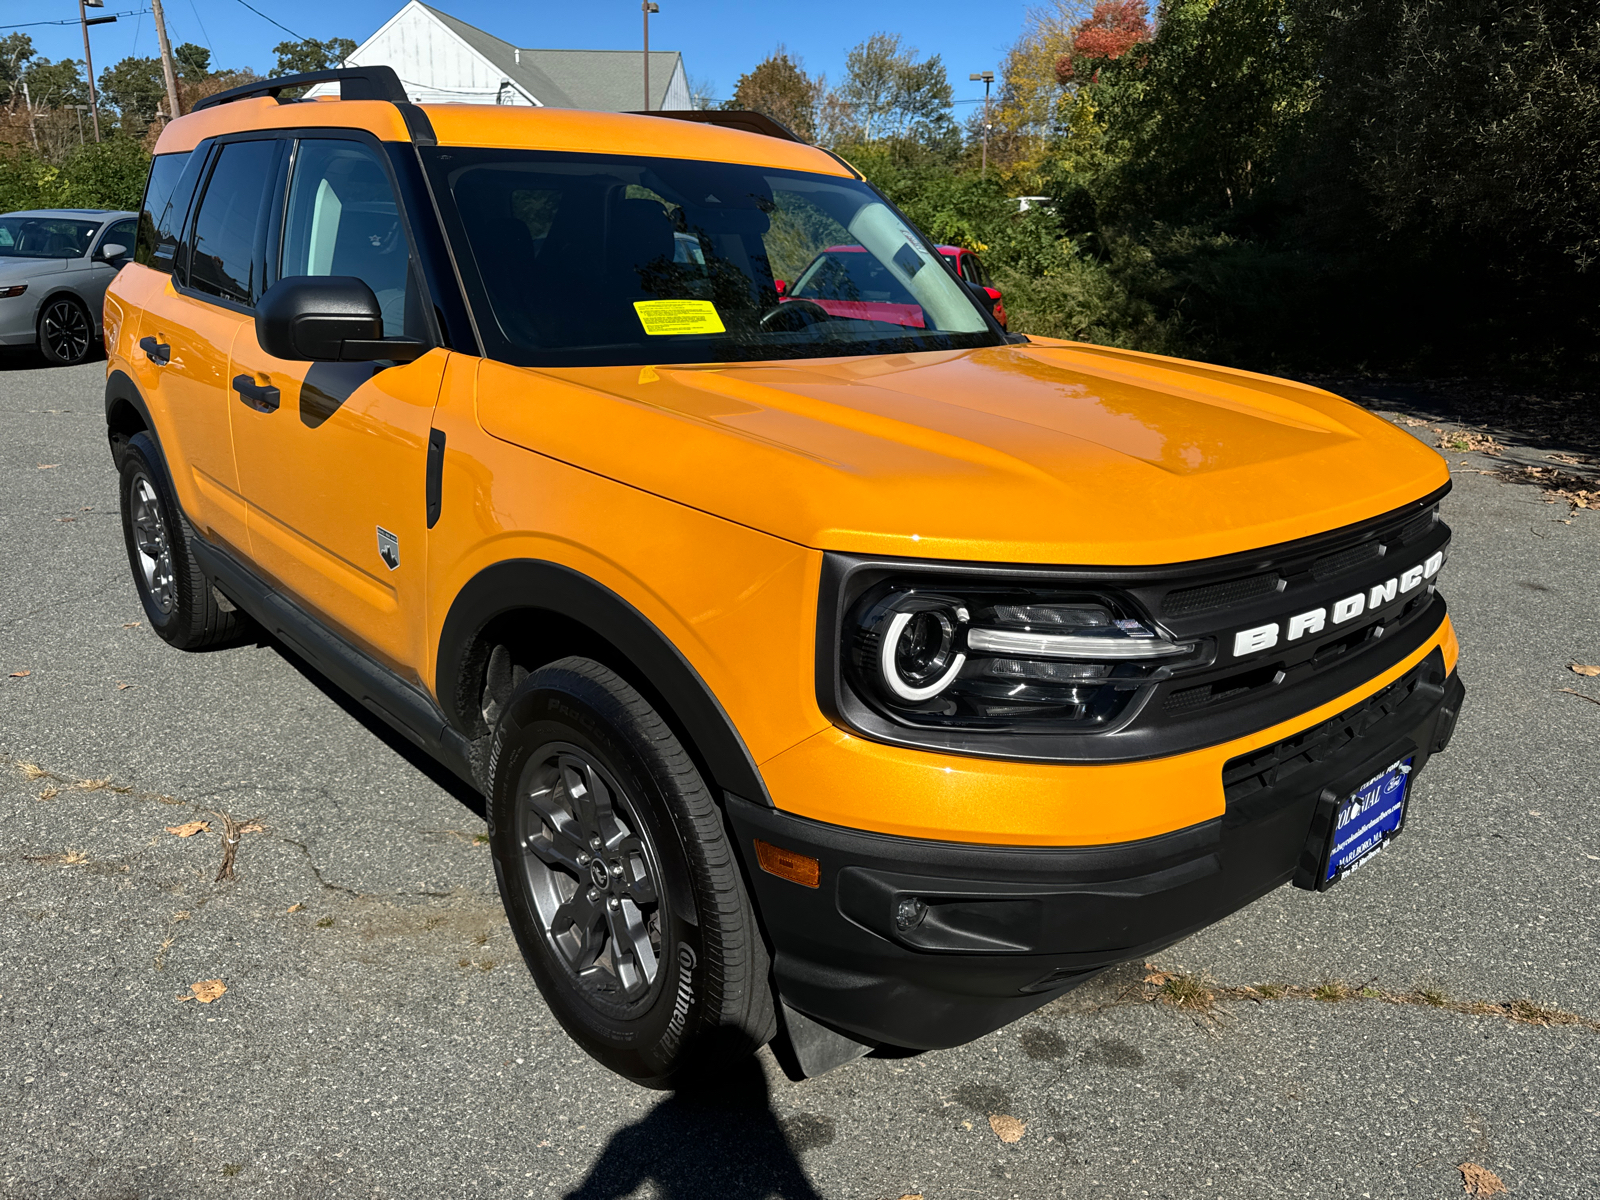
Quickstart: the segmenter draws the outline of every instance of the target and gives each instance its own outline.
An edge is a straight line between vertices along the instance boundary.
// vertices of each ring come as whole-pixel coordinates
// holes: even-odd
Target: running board
[[[232,554],[200,537],[191,527],[188,531],[190,544],[205,574],[220,592],[362,705],[477,791],[484,791],[472,768],[471,742],[450,726],[432,697],[343,640],[237,560]]]

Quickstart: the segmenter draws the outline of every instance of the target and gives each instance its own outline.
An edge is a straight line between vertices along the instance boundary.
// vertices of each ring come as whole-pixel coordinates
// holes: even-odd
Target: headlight
[[[1045,732],[1087,731],[1113,721],[1144,683],[1167,661],[1195,657],[1196,643],[1165,638],[1133,611],[1127,601],[1111,595],[983,585],[928,588],[910,580],[890,579],[872,588],[853,605],[843,624],[847,682],[855,693],[885,716],[909,725]]]

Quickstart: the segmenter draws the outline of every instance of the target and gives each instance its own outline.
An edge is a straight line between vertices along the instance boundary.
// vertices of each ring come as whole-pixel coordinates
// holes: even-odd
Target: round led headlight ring
[[[897,697],[905,701],[918,702],[930,699],[946,689],[959,673],[966,660],[966,651],[957,649],[960,639],[958,624],[966,619],[965,609],[919,605],[913,610],[893,612],[882,627],[878,650],[879,675],[886,687]]]

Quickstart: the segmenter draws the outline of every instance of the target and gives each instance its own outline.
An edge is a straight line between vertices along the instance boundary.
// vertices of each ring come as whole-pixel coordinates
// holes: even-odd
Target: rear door
[[[254,302],[260,291],[266,215],[283,143],[272,137],[227,142],[214,148],[203,161],[198,200],[171,257],[170,283],[146,303],[138,333],[136,380],[153,409],[160,411],[158,430],[185,512],[206,535],[244,551],[248,545],[246,514],[233,452],[230,423],[232,394],[228,384],[228,360],[239,329],[251,322]]]
[[[423,678],[426,568],[426,461],[431,423],[448,353],[438,348],[409,364],[290,362],[262,351],[252,325],[239,331],[231,367],[234,442],[242,492],[248,500],[251,558],[287,592],[393,669],[413,680]],[[295,145],[272,277],[341,275],[359,277],[373,289],[384,311],[384,334],[436,342],[404,213],[379,144],[340,130],[336,136],[302,136]]]

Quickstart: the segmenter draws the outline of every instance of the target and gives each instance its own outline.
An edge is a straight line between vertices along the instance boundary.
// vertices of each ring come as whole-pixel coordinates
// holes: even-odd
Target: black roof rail
[[[194,104],[191,112],[248,98],[267,97],[277,100],[282,90],[324,83],[339,82],[341,100],[374,100],[405,104],[410,101],[397,74],[392,67],[385,65],[336,68],[279,77],[238,86],[201,99]]]
[[[749,110],[714,110],[655,110],[633,113],[629,115],[642,115],[710,124],[781,139],[804,143],[803,139],[779,122],[762,113]]]

